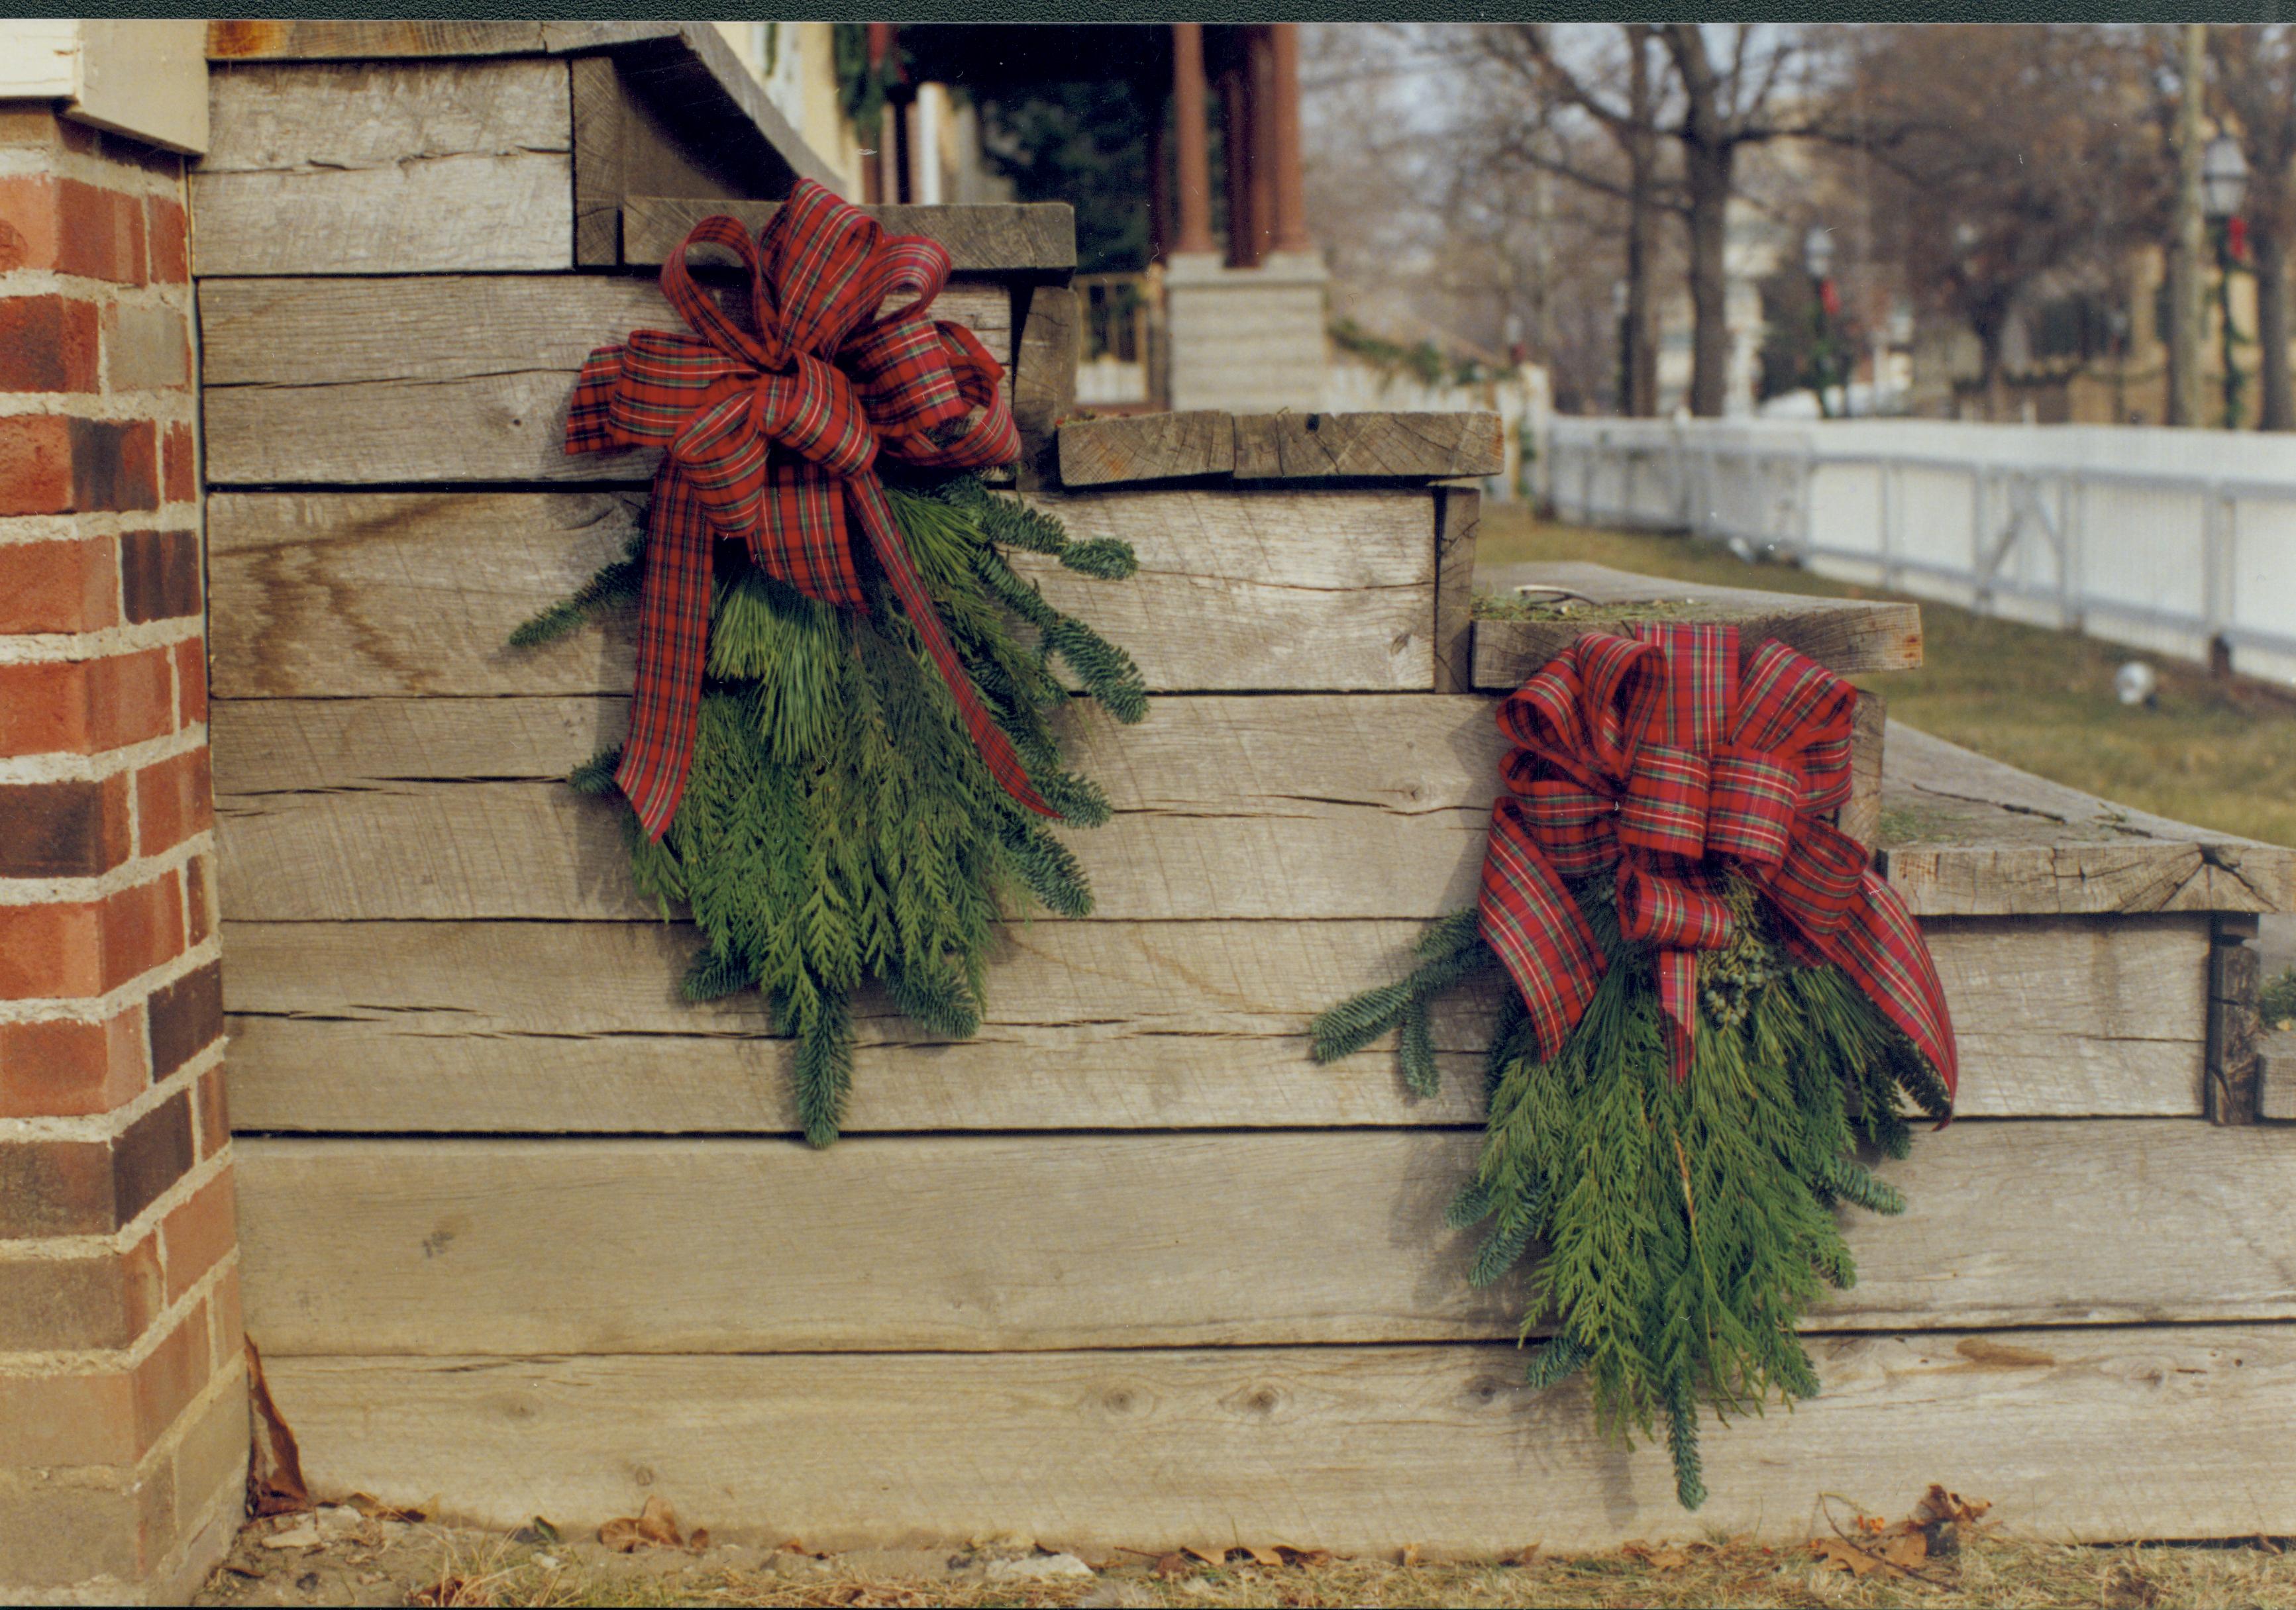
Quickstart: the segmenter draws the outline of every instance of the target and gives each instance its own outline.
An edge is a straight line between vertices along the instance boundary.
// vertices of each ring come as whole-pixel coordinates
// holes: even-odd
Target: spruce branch
[[[633,536],[621,557],[608,562],[569,597],[545,608],[513,630],[507,641],[515,649],[535,648],[568,635],[594,617],[615,609],[635,606],[642,593],[644,536]]]

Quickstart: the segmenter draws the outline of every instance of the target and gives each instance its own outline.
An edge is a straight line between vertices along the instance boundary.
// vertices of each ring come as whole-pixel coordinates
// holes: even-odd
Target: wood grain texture
[[[1609,1549],[1628,1539],[1702,1538],[1710,1525],[1786,1545],[1807,1538],[1814,1492],[1838,1491],[1893,1513],[1911,1506],[1924,1478],[1986,1495],[2031,1533],[2077,1541],[2286,1534],[2296,1530],[2296,1337],[2287,1327],[2061,1328],[1965,1336],[1821,1336],[1811,1344],[1824,1393],[1792,1411],[1741,1419],[1704,1439],[1709,1503],[1693,1517],[1677,1508],[1662,1451],[1629,1451],[1599,1437],[1583,1386],[1527,1390],[1518,1351],[1493,1345],[844,1357],[506,1359],[290,1358],[266,1352],[266,1375],[316,1495],[366,1491],[500,1530],[542,1514],[586,1530],[659,1494],[719,1535],[769,1546],[793,1533],[816,1549],[952,1545],[1004,1532],[1092,1554],[1265,1538],[1369,1555],[1414,1544],[1431,1555]]]
[[[2296,1121],[2296,1030],[2273,1030],[2260,1035],[2256,1065],[2259,1118],[2276,1122]]]
[[[624,97],[611,57],[583,55],[569,61],[574,201],[574,245],[577,263],[584,266],[613,266],[620,262],[621,200],[627,190],[623,158]]]
[[[1480,489],[1466,486],[1437,487],[1436,562],[1437,566],[1435,637],[1433,646],[1437,691],[1464,694],[1473,691],[1472,661],[1473,642],[1472,603],[1475,560],[1481,506]]]
[[[1442,1215],[1481,1144],[1475,1132],[1357,1130],[1302,1132],[850,1138],[823,1152],[790,1139],[419,1140],[242,1138],[235,1153],[247,1326],[270,1353],[521,1353],[951,1350],[1372,1343],[1512,1337],[1523,1293],[1515,1279],[1478,1290],[1464,1277],[1480,1237],[1444,1229]],[[2296,1148],[2273,1130],[2173,1119],[1960,1124],[1921,1138],[1910,1159],[1881,1166],[1910,1204],[1897,1219],[1852,1214],[1846,1227],[1859,1277],[1807,1321],[1818,1331],[2296,1318],[2296,1276],[2284,1253],[2296,1233]]]
[[[678,35],[682,25],[675,22],[611,22],[505,20],[279,19],[275,20],[219,20],[209,23],[207,47],[210,61],[296,61],[475,56],[597,50]]]
[[[511,630],[619,554],[643,517],[643,492],[493,493],[441,491],[408,494],[214,494],[209,498],[212,675],[218,698],[439,692],[466,694],[626,691],[631,681],[633,619],[620,614],[541,650],[515,652],[504,646]],[[1029,555],[1015,556],[1056,604],[1092,622],[1133,654],[1152,689],[1424,688],[1431,684],[1431,552],[1426,494],[1384,493],[1249,494],[1206,492],[1045,500],[1076,537],[1120,536],[1140,554],[1141,573],[1120,584],[1096,581]]]
[[[1835,826],[1872,854],[1880,842],[1882,779],[1886,748],[1887,707],[1883,695],[1859,690],[1854,712],[1850,760],[1850,795],[1836,811]]]
[[[1075,411],[1083,335],[1082,308],[1077,291],[1063,286],[1028,286],[1018,293],[1022,307],[1013,380],[1013,413],[1022,440],[1018,469],[1021,486],[1030,491],[1058,487],[1060,481],[1056,430],[1061,421]]]
[[[200,286],[208,484],[359,484],[438,481],[642,481],[652,474],[654,454],[565,454],[562,442],[575,377],[589,351],[640,328],[683,328],[652,281],[602,275],[441,276],[208,280]],[[1010,352],[1010,298],[999,289],[950,290],[935,305],[941,316],[971,328],[995,354]]]
[[[1366,413],[1236,414],[1234,477],[1238,481],[1374,478],[1435,478],[1493,475],[1504,469],[1503,428],[1497,414],[1486,413]]]
[[[1096,713],[1077,713],[1070,754],[1106,790],[1118,818],[1105,828],[1069,835],[1095,889],[1097,914],[1114,919],[1431,917],[1471,900],[1495,780],[1496,735],[1483,700],[1418,696],[1159,699],[1143,724],[1123,729]],[[615,805],[578,796],[554,780],[612,737],[619,709],[603,705],[505,719],[506,700],[437,699],[286,706],[217,704],[211,725],[221,785],[217,835],[233,914],[247,919],[631,919],[654,911],[631,891]],[[308,783],[283,785],[282,756],[289,762]]]
[[[247,1131],[319,1132],[792,1132],[788,1057],[754,995],[695,1006],[675,987],[699,940],[683,923],[226,923],[233,1115]],[[1044,922],[1008,926],[994,954],[982,1032],[971,1042],[934,1042],[868,991],[857,1002],[857,1084],[845,1132],[1461,1124],[1481,1121],[1481,1061],[1500,988],[1496,973],[1440,1001],[1433,1024],[1445,1085],[1436,1099],[1407,1098],[1387,1042],[1329,1067],[1309,1062],[1306,1025],[1324,1007],[1408,969],[1414,922]],[[1963,1116],[2198,1116],[2205,936],[2197,918],[1943,922],[1928,933],[1960,1036]]]
[[[396,64],[335,63],[217,69],[210,78],[211,146],[190,176],[196,271],[201,276],[399,274],[481,270],[563,269],[572,265],[569,200],[571,164],[566,63],[537,58]]]
[[[1578,596],[1562,600],[1569,617],[1534,620],[1476,620],[1473,679],[1478,689],[1509,692],[1575,639],[1589,631],[1628,632],[1634,620],[1649,617],[1648,605],[1665,602],[1669,619],[1734,623],[1747,649],[1773,638],[1842,674],[1915,668],[1923,659],[1919,609],[1915,604],[1766,593],[1639,576],[1587,562],[1560,561],[1489,568],[1478,579],[1503,594],[1521,584],[1559,586]]]
[[[1067,421],[1058,431],[1058,450],[1062,484],[1071,487],[1230,474],[1234,469],[1235,450],[1234,416],[1221,411],[1182,411]]]
[[[2296,849],[2245,840],[2102,801],[1891,722],[1885,746],[1882,827],[1887,873],[1916,914],[2126,912],[2200,911],[2270,912],[2296,909]]]
[[[1072,270],[1076,265],[1074,210],[1067,202],[871,206],[862,208],[890,233],[926,236],[948,249],[955,272],[962,274],[1053,274]],[[732,214],[755,234],[767,225],[781,204],[773,200],[704,201],[687,196],[630,194],[623,200],[623,262],[632,266],[660,266],[701,218],[718,210]]]

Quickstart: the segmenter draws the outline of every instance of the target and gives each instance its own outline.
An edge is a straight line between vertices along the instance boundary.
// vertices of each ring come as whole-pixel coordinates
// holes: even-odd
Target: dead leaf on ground
[[[1192,1545],[1184,1547],[1181,1553],[1206,1565],[1218,1567],[1226,1564],[1227,1551],[1224,1549],[1208,1549]]]
[[[1910,1572],[1924,1564],[1928,1557],[1927,1538],[1923,1531],[1916,1528],[1882,1541],[1876,1550],[1890,1565]]]
[[[1536,1565],[1541,1551],[1540,1545],[1534,1543],[1526,1546],[1505,1560],[1505,1564],[1517,1567],[1529,1567]]]
[[[1686,1568],[1690,1562],[1688,1554],[1681,1549],[1669,1548],[1654,1551],[1648,1557],[1650,1565],[1657,1571],[1674,1571]]]
[[[686,1540],[685,1546],[695,1553],[706,1552],[710,1546],[710,1534],[706,1527],[695,1529]]]
[[[365,1518],[406,1524],[418,1524],[427,1519],[426,1512],[417,1508],[391,1505],[365,1491],[355,1491],[341,1500],[342,1505],[354,1508]],[[547,1525],[537,1517],[537,1525]]]
[[[1883,1563],[1875,1556],[1842,1539],[1822,1538],[1812,1541],[1809,1545],[1810,1553],[1821,1563],[1821,1569],[1843,1572],[1860,1579],[1883,1568]]]
[[[1279,1545],[1276,1551],[1287,1564],[1299,1567],[1316,1567],[1329,1563],[1332,1557],[1330,1551],[1325,1549],[1301,1549],[1287,1545]]]
[[[1969,1500],[1937,1483],[1931,1483],[1915,1509],[1910,1524],[1920,1526],[1931,1526],[1944,1523],[1967,1524],[1978,1522],[1991,1508],[1989,1500]]]
[[[678,1529],[674,1509],[663,1498],[649,1497],[639,1516],[611,1519],[600,1528],[599,1542],[619,1552],[630,1553],[641,1547],[681,1548],[685,1542]]]
[[[299,1463],[299,1452],[295,1437],[280,1415],[267,1388],[257,1345],[251,1337],[245,1340],[251,1426],[250,1459],[246,1479],[249,1512],[257,1516],[307,1512],[313,1507]]]
[[[441,1610],[459,1610],[463,1607],[489,1606],[493,1602],[492,1597],[477,1580],[457,1575],[443,1577],[434,1583],[409,1593],[408,1601],[412,1605],[438,1607]]]
[[[1416,1543],[1406,1544],[1400,1550],[1398,1556],[1398,1564],[1406,1568],[1418,1565],[1421,1561],[1421,1549]]]
[[[1178,1551],[1166,1554],[1159,1557],[1152,1568],[1151,1574],[1160,1579],[1168,1580],[1186,1575],[1193,1569],[1195,1562],[1192,1556],[1193,1551]]]

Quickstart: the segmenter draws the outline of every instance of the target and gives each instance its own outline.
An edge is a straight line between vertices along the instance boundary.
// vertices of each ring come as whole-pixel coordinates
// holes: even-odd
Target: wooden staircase
[[[1052,426],[1072,347],[1057,262],[986,272],[945,305],[1005,353],[1038,423],[1023,483],[1078,536],[1123,535],[1143,565],[1118,586],[1044,569],[1043,586],[1134,651],[1158,696],[1141,727],[1079,721],[1083,768],[1107,784],[1116,820],[1074,840],[1099,896],[1093,919],[1013,923],[978,1039],[936,1044],[880,1003],[865,1005],[849,1139],[818,1154],[794,1140],[778,1042],[752,1001],[686,1006],[674,986],[693,937],[634,895],[611,813],[556,780],[620,730],[631,664],[627,630],[594,631],[531,656],[502,650],[509,628],[620,549],[647,467],[554,451],[580,355],[667,314],[644,274],[564,265],[487,276],[339,272],[203,279],[218,821],[247,1319],[316,1492],[362,1491],[486,1523],[591,1526],[658,1493],[716,1535],[828,1548],[947,1542],[1013,1530],[1090,1554],[1210,1541],[1483,1553],[1724,1531],[1797,1538],[1820,1491],[1888,1509],[1941,1480],[2019,1527],[2077,1539],[2296,1532],[2296,1137],[2245,1119],[2240,952],[2250,914],[2296,906],[2296,854],[2140,817],[1892,726],[1873,806],[1882,856],[1930,933],[1964,1038],[1965,1118],[1886,1169],[1911,1211],[1853,1226],[1861,1280],[1811,1320],[1824,1397],[1707,1438],[1708,1509],[1677,1510],[1664,1456],[1601,1442],[1582,1393],[1524,1389],[1511,1288],[1476,1292],[1440,1214],[1475,1151],[1487,1001],[1456,1001],[1437,1020],[1444,1093],[1411,1100],[1383,1049],[1318,1069],[1303,1038],[1312,1012],[1398,968],[1420,923],[1471,898],[1496,775],[1493,697],[1554,635],[1468,620],[1481,427],[1460,419],[1185,416]],[[1906,661],[1918,638],[1901,608],[1748,596],[1702,601],[1730,617]]]

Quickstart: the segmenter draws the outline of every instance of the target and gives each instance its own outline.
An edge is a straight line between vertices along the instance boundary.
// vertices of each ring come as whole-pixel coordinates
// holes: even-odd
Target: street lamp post
[[[1814,285],[1813,347],[1811,364],[1815,382],[1814,388],[1821,417],[1831,417],[1826,394],[1831,343],[1830,317],[1838,306],[1838,297],[1829,274],[1834,250],[1830,233],[1821,225],[1812,225],[1804,240],[1804,265]],[[1848,413],[1848,384],[1844,377],[1844,413]]]
[[[2230,290],[2234,265],[2233,239],[2248,183],[2248,166],[2239,141],[2228,134],[2219,134],[2206,146],[2202,167],[2202,206],[2214,241],[2218,265],[2221,352],[2224,369],[2224,429],[2239,429],[2241,379],[2235,357],[2235,333]]]

